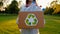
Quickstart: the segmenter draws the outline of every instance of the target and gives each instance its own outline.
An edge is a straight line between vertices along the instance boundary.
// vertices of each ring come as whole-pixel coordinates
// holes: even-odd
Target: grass
[[[17,24],[16,25],[16,20],[17,16],[13,16],[10,15],[6,16],[0,16],[0,34],[20,34],[19,31]]]
[[[20,34],[18,27],[16,23],[16,21],[17,15],[13,16],[10,15],[6,16],[2,16],[1,14],[0,19],[0,34]],[[39,29],[41,34],[60,34],[60,16],[54,16],[47,15],[43,16],[45,17],[45,21],[46,21],[45,26],[46,27],[42,28]]]
[[[60,34],[60,16],[55,16],[45,15],[45,22],[46,20],[45,28],[41,29],[40,28],[41,34]]]

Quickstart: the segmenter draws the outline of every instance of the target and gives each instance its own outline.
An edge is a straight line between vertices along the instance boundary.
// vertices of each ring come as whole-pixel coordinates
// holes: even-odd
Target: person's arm
[[[42,16],[44,19],[44,13],[45,12],[41,11],[43,16]],[[44,20],[44,25],[45,23],[45,18]]]
[[[16,24],[18,24],[18,21],[19,17],[17,17]]]
[[[18,14],[19,16],[19,12],[22,11],[22,6],[21,6],[19,11]],[[18,15],[16,22],[17,25],[18,23],[18,21],[19,17]]]
[[[39,7],[38,6],[38,10],[42,12],[43,17],[44,19],[44,11]],[[45,18],[44,20],[44,25],[45,23]]]

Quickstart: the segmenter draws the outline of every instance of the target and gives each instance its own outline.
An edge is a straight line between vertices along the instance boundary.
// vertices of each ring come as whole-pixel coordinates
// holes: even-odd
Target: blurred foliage
[[[0,5],[0,12],[3,5],[3,2],[1,0]]]
[[[57,3],[60,1],[57,0],[56,1],[52,1],[51,3],[52,7],[54,10],[55,11],[51,14],[59,14],[60,12],[60,7],[59,9],[60,5],[60,4]]]
[[[45,9],[44,14],[48,14],[52,15],[52,12],[54,12],[54,9],[49,7],[50,8],[46,7],[46,11]]]
[[[3,2],[0,2],[0,6],[4,5],[3,4]]]
[[[54,15],[59,14],[60,16],[60,4],[56,3],[59,1],[55,0],[57,1],[52,1],[50,5],[52,5],[50,7],[46,7],[46,9],[44,13],[47,14]]]
[[[18,2],[15,0],[13,0],[11,4],[6,8],[4,9],[6,9],[6,13],[13,14],[17,14],[19,10],[18,6]]]
[[[59,14],[60,12],[60,7],[59,9],[60,5],[60,4],[57,4],[53,6],[54,11],[53,14]]]

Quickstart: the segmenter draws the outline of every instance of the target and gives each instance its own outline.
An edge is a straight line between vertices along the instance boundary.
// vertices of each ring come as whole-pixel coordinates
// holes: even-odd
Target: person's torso
[[[37,7],[37,5],[32,3],[29,7],[23,6],[22,7],[20,11],[42,11],[38,5]]]

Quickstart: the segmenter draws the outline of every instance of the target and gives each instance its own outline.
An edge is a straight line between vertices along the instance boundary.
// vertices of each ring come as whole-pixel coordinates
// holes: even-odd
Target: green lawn
[[[20,34],[18,27],[16,23],[16,20],[17,16],[13,16],[9,15],[11,16],[0,16],[0,34]],[[60,16],[54,16],[46,15],[44,16],[45,18],[46,23],[44,28],[40,28],[40,33],[43,34],[60,34]]]

